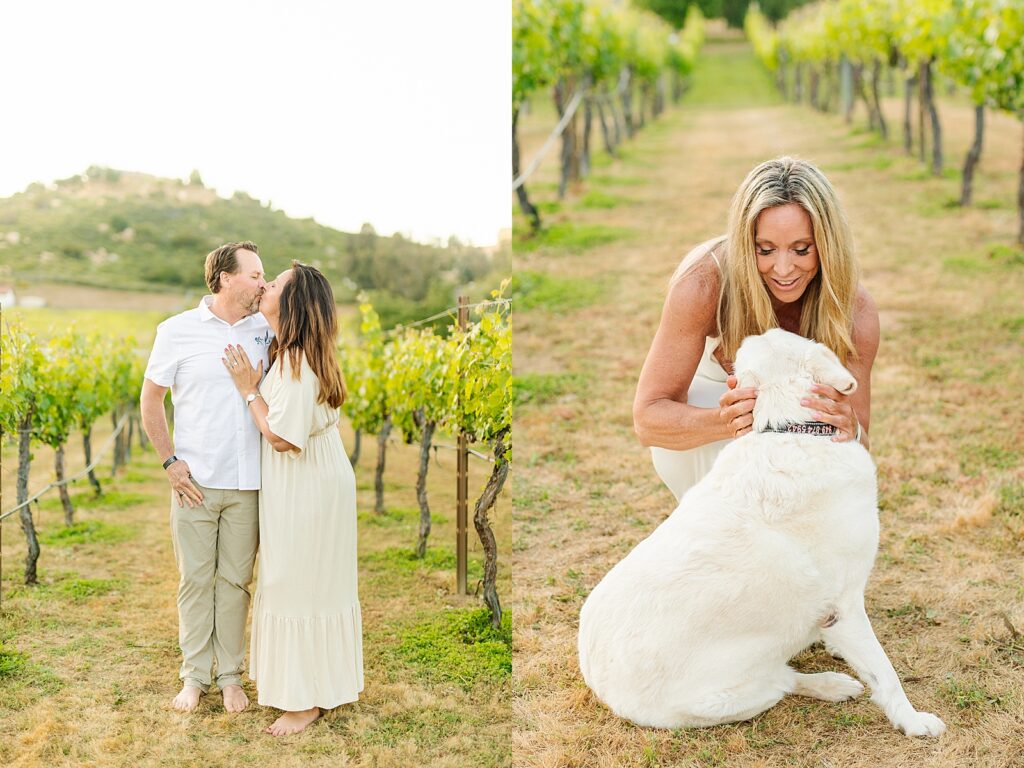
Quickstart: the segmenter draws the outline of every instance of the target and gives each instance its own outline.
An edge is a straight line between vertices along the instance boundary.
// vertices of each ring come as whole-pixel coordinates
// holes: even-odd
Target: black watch
[[[163,462],[163,469],[167,469],[170,465],[179,460],[176,455],[173,455]]]

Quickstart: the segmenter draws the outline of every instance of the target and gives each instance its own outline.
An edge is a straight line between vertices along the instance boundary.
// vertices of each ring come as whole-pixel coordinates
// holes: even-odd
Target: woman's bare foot
[[[249,700],[240,685],[227,685],[222,690],[223,701],[226,711],[236,713],[244,711],[249,706]]]
[[[186,684],[172,702],[173,709],[183,712],[191,712],[197,707],[201,696],[203,695],[203,691],[198,687]]]
[[[289,735],[301,732],[321,715],[321,711],[317,706],[312,709],[294,712],[286,712],[264,731],[275,736]]]

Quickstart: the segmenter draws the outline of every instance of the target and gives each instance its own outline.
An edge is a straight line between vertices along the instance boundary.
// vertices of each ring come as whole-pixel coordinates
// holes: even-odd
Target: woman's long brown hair
[[[291,277],[281,292],[279,332],[269,348],[269,360],[272,365],[287,351],[294,379],[300,378],[302,353],[320,383],[318,402],[327,404],[332,408],[338,408],[347,397],[344,379],[337,361],[335,347],[338,331],[337,311],[331,286],[322,273],[316,268],[293,261]]]

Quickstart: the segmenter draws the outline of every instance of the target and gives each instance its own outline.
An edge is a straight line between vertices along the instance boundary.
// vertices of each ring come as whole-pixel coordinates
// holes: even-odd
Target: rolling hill
[[[400,322],[452,305],[455,292],[477,281],[497,283],[487,277],[502,265],[482,250],[464,245],[452,238],[445,247],[420,244],[398,234],[382,237],[367,224],[357,233],[341,232],[308,219],[296,219],[239,191],[230,199],[221,198],[194,173],[188,182],[92,166],[83,173],[48,185],[34,183],[22,192],[0,200],[0,281],[24,283],[55,281],[108,288],[162,291],[203,288],[203,260],[208,252],[226,241],[248,239],[258,243],[267,275],[277,274],[295,259],[319,267],[331,281],[339,301],[351,300],[361,289],[367,291],[382,311],[382,321]]]

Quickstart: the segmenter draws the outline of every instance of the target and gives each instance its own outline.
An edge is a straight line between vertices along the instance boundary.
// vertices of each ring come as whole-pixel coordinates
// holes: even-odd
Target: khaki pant
[[[211,684],[215,663],[217,668],[216,684],[222,689],[228,685],[240,685],[245,652],[244,637],[250,599],[250,590],[259,532],[258,513],[258,491],[209,489],[198,485],[204,496],[204,504],[194,507],[180,504],[177,494],[172,492],[170,518],[173,546],[180,577],[177,602],[179,615],[179,643],[184,657],[179,676],[182,680],[207,692]]]

